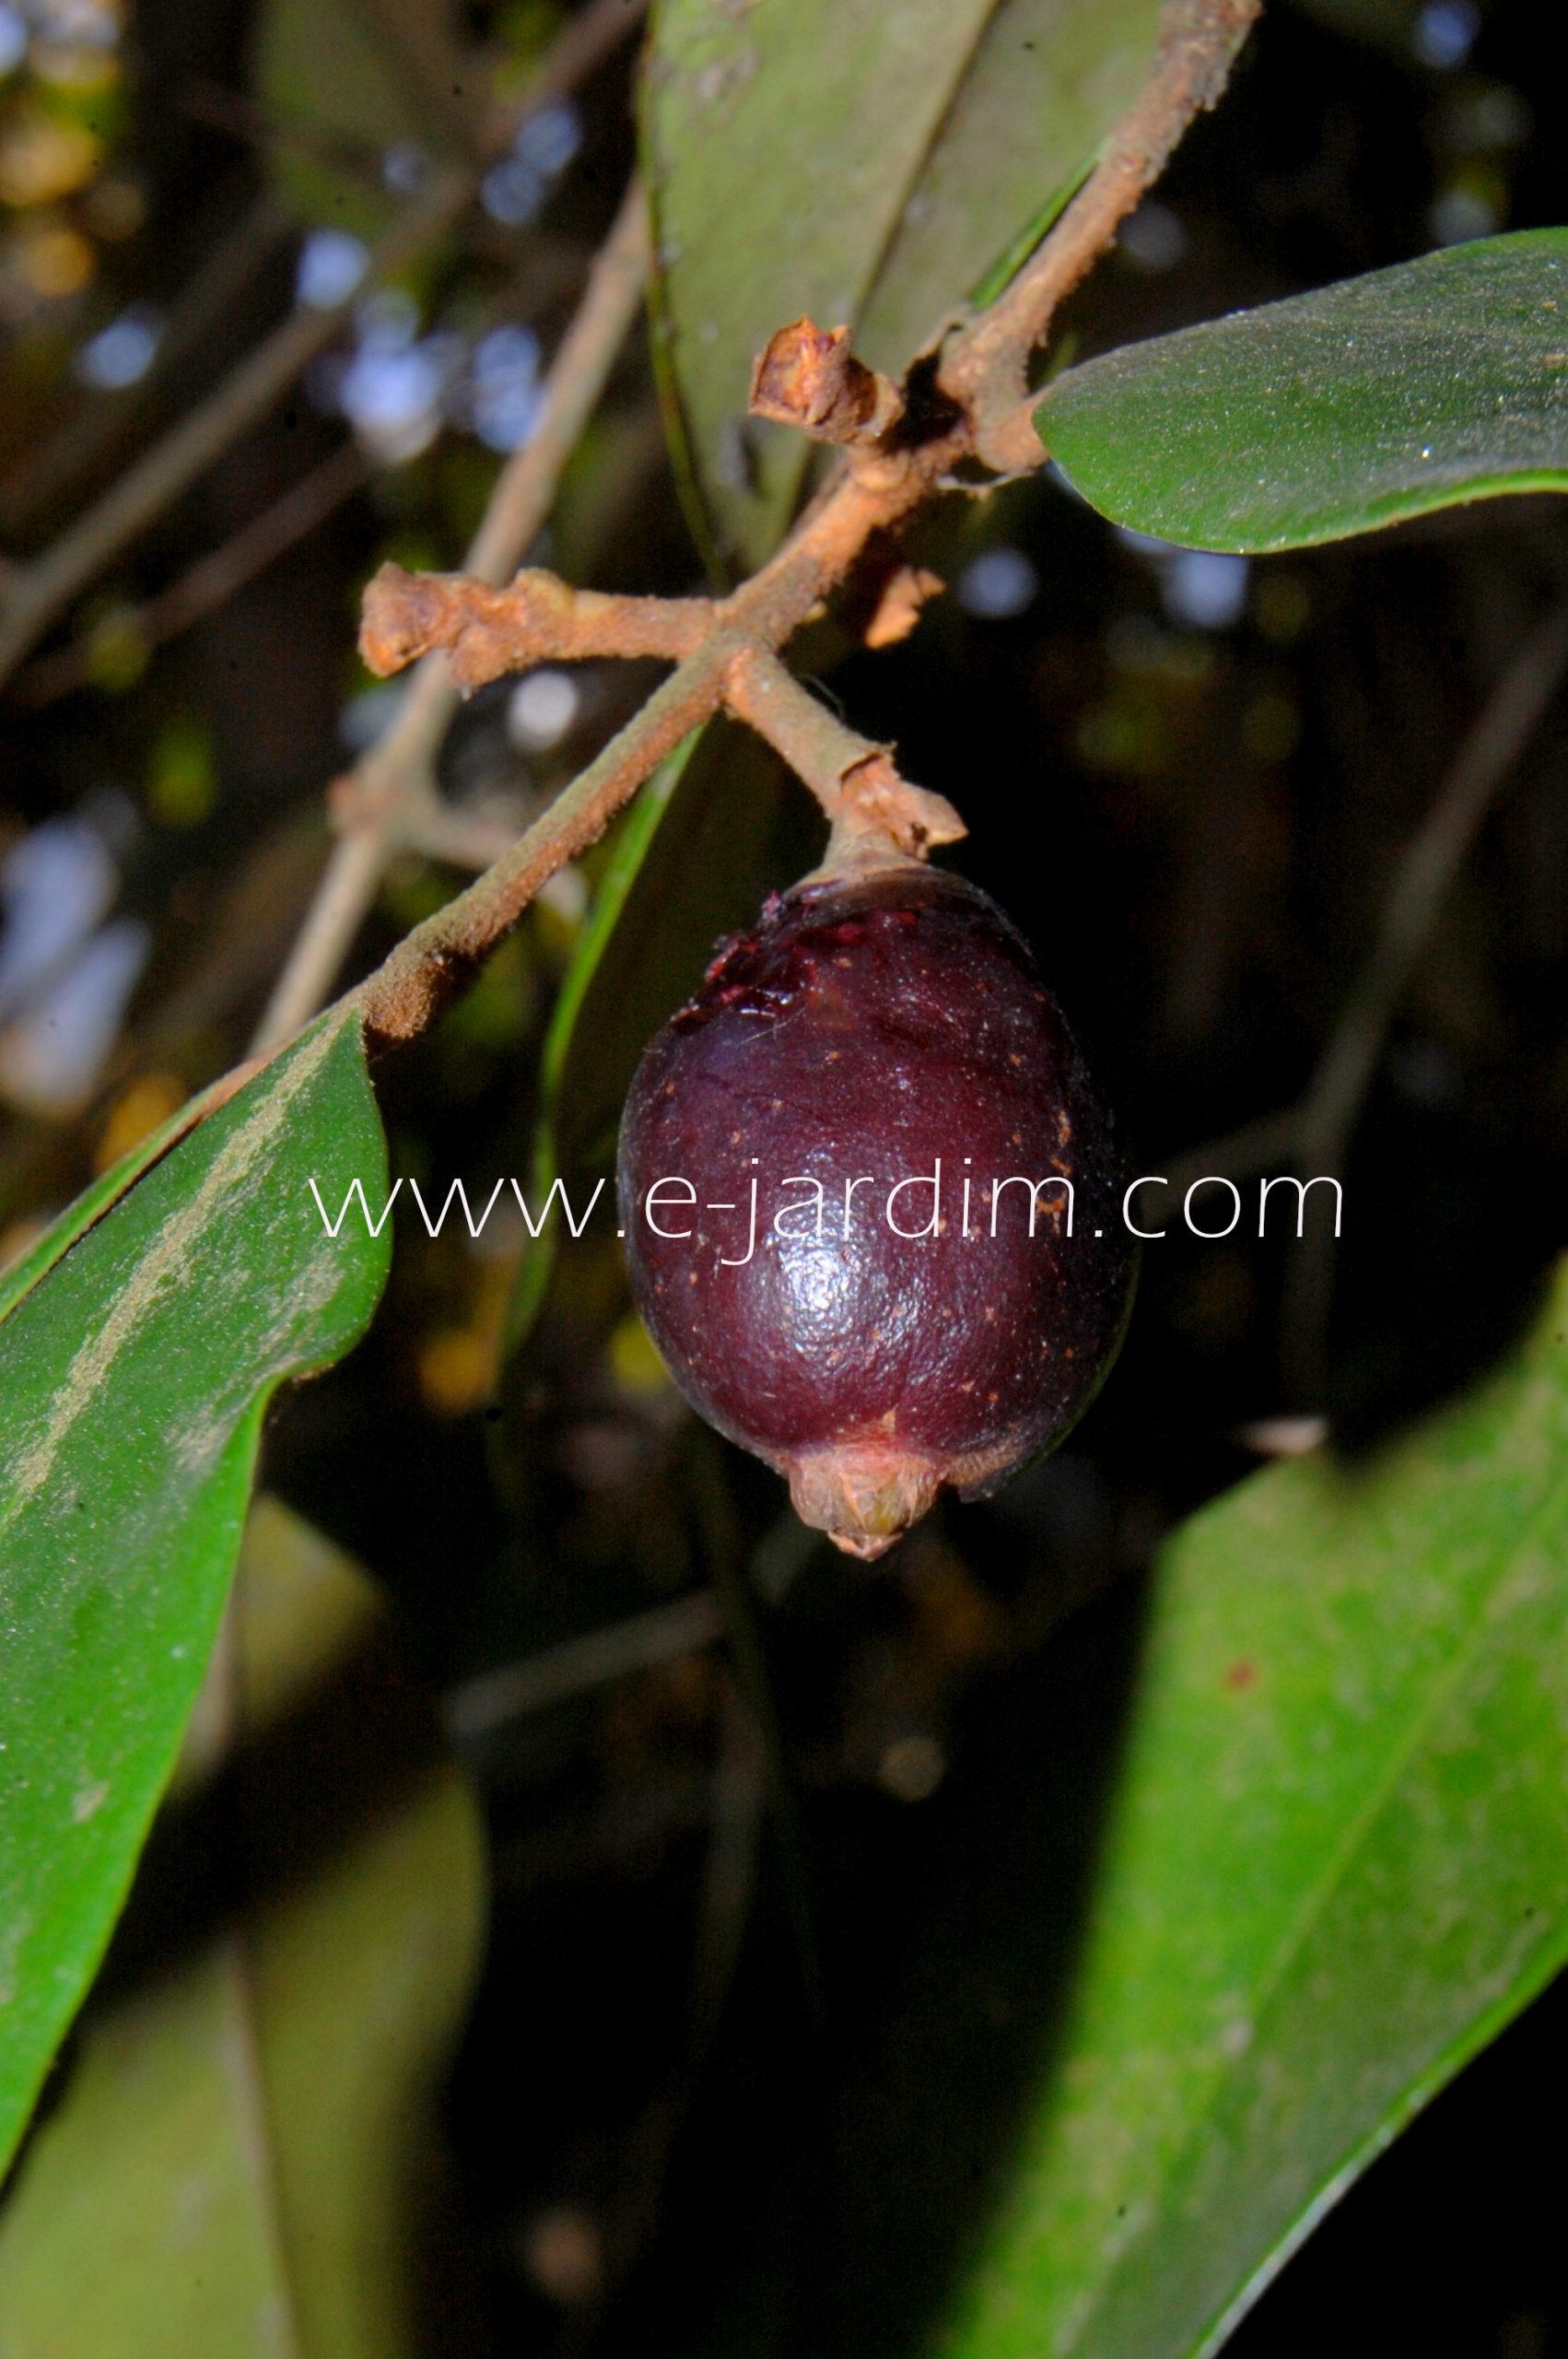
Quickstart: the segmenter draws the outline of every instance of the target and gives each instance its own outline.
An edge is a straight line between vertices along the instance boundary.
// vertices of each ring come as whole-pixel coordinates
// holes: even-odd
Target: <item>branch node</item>
[[[1034,414],[1038,395],[1024,398],[1019,405],[993,420],[977,423],[976,437],[976,456],[1000,478],[1007,480],[1036,471],[1049,458],[1036,428]]]
[[[819,331],[806,319],[775,335],[756,369],[753,407],[843,450],[845,459],[775,556],[724,602],[597,596],[527,571],[505,589],[490,587],[503,565],[417,582],[388,568],[369,589],[364,646],[373,669],[394,672],[424,649],[446,649],[452,680],[467,686],[552,658],[652,656],[680,665],[622,733],[479,881],[410,934],[354,996],[376,1039],[409,1037],[423,1026],[559,866],[593,840],[662,757],[722,703],[767,739],[814,792],[833,824],[828,858],[841,869],[916,858],[965,832],[952,806],[899,778],[889,750],[848,731],[790,676],[774,653],[846,579],[873,535],[892,536],[918,506],[979,454],[1005,473],[1037,467],[1043,456],[1026,408],[1028,356],[1045,338],[1058,306],[1109,243],[1199,108],[1211,104],[1261,0],[1164,0],[1158,61],[1082,186],[1005,293],[911,370],[907,396],[854,358],[846,330]],[[885,599],[872,629],[881,644],[908,627],[926,584],[917,576]],[[352,828],[338,850],[354,891],[343,903],[362,910],[365,876],[380,874]]]

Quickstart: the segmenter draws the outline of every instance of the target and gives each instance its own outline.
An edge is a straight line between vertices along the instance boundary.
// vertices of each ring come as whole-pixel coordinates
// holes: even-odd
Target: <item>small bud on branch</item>
[[[860,361],[849,348],[850,329],[842,326],[824,332],[804,317],[775,333],[755,367],[749,405],[753,414],[800,429],[819,441],[851,448],[876,444],[904,415],[904,395],[892,381]]]

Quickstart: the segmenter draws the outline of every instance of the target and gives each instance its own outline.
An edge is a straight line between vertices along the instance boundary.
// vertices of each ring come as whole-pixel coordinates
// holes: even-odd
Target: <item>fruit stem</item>
[[[408,645],[462,647],[462,683],[470,687],[528,661],[566,660],[594,651],[673,657],[677,669],[574,784],[476,883],[416,929],[344,1002],[357,1005],[378,1047],[423,1033],[548,878],[594,841],[671,749],[728,700],[723,681],[742,650],[778,651],[848,576],[871,543],[885,546],[925,500],[964,480],[961,470],[976,461],[1002,475],[1044,464],[1026,394],[1028,357],[1043,342],[1056,307],[1108,244],[1196,113],[1213,103],[1261,0],[1162,0],[1162,37],[1154,67],[1082,185],[1021,273],[990,307],[952,327],[941,346],[932,400],[927,353],[899,395],[855,359],[842,335],[799,323],[775,349],[764,393],[806,407],[805,429],[845,436],[840,462],[785,542],[751,579],[719,601],[593,600],[536,573],[523,575],[514,618],[492,583],[446,576],[431,598],[383,576],[371,634],[380,668],[400,669]],[[862,760],[807,776],[834,822],[834,863],[916,858],[963,831],[948,806],[901,781],[884,749],[861,743]],[[929,582],[914,575],[881,622],[882,644],[907,629]]]
[[[947,799],[903,780],[894,764],[891,749],[851,730],[800,684],[775,654],[758,646],[746,646],[727,667],[722,696],[728,710],[766,739],[812,790],[829,819],[832,830],[824,869],[832,874],[904,860],[923,859],[933,845],[958,840],[967,830]]]

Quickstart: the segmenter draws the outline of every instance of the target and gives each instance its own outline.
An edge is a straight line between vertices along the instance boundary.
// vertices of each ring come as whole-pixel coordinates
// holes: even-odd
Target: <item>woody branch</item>
[[[591,655],[660,655],[675,664],[667,680],[558,801],[482,877],[413,933],[351,996],[374,1041],[419,1034],[554,873],[589,846],[664,757],[716,711],[728,710],[768,738],[814,790],[832,821],[839,855],[865,847],[918,855],[963,831],[952,807],[900,779],[888,749],[853,736],[792,680],[778,659],[804,621],[850,576],[874,535],[881,544],[965,464],[1002,473],[1044,463],[1027,399],[1028,366],[1063,297],[1079,282],[1157,175],[1188,123],[1216,100],[1261,0],[1164,0],[1159,52],[1146,86],[1107,141],[1100,161],[1029,263],[995,303],[947,338],[917,430],[907,393],[854,358],[846,332],[799,322],[772,338],[754,378],[753,406],[841,450],[839,464],[781,549],[724,600],[607,597],[572,590],[548,574],[528,570],[504,589],[463,576],[412,577],[384,568],[368,594],[363,650],[371,667],[387,673],[434,649],[446,650],[454,679],[468,687],[531,663]],[[883,640],[907,627],[931,581],[911,574],[889,606]]]

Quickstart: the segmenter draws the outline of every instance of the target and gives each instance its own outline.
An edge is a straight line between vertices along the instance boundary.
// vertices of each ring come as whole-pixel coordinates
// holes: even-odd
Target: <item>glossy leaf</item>
[[[235,1596],[239,1719],[226,1858],[238,1848],[254,1881],[243,1919],[213,1912],[190,1822],[214,1805],[211,1783],[189,1776],[148,1859],[162,1894],[178,1891],[178,1921],[159,1919],[165,1944],[194,1919],[204,1929],[193,1946],[140,1957],[120,1990],[94,2002],[59,2102],[29,2147],[0,2223],[0,2350],[16,2359],[162,2359],[170,2353],[221,2359],[284,2350],[298,2359],[400,2359],[428,2348],[419,2330],[421,2248],[441,2186],[435,2088],[472,1982],[482,1917],[481,1847],[475,1806],[459,1772],[436,1750],[429,1715],[386,1651],[376,1592],[346,1558],[275,1501],[261,1500],[248,1528]]]
[[[1012,2201],[942,2349],[947,2359],[1188,2359],[1211,2352],[1325,2209],[1429,2097],[1546,1983],[1568,1955],[1568,1275],[1534,1339],[1504,1375],[1374,1462],[1347,1466],[1322,1453],[1255,1478],[1186,1526],[1161,1565],[1128,1751],[1092,1896],[1074,2001],[1039,2097]]]
[[[700,534],[723,561],[755,564],[772,547],[796,502],[812,451],[802,437],[745,418],[752,363],[773,330],[806,311],[821,324],[855,323],[859,348],[875,364],[899,372],[1095,147],[1138,88],[1153,52],[1157,0],[1106,0],[1093,10],[1057,0],[756,0],[745,9],[717,8],[708,0],[660,0],[643,111],[645,162],[655,210],[659,258],[655,316],[666,391]]]
[[[1076,489],[1116,522],[1179,545],[1256,553],[1338,539],[1437,509],[1510,492],[1568,488],[1568,229],[1551,229],[1477,241],[1324,289],[1119,349],[1061,374],[1035,412],[1041,438]]]
[[[923,165],[857,328],[859,346],[875,366],[898,373],[965,299],[989,299],[1017,269],[1085,175],[1106,134],[1138,92],[1157,45],[1158,0],[1113,0],[1106,6],[1086,7],[1071,0],[1005,0],[992,13],[973,54],[960,92]],[[989,286],[993,266],[1007,249],[1012,267]]]
[[[0,1327],[0,2159],[13,2147],[41,2075],[100,1955],[199,1685],[236,1555],[264,1404],[280,1379],[337,1358],[365,1327],[380,1288],[390,1243],[345,1222],[330,1238],[307,1187],[312,1176],[333,1213],[353,1178],[384,1201],[384,1149],[355,1021],[322,1022],[160,1161],[24,1296]]]

